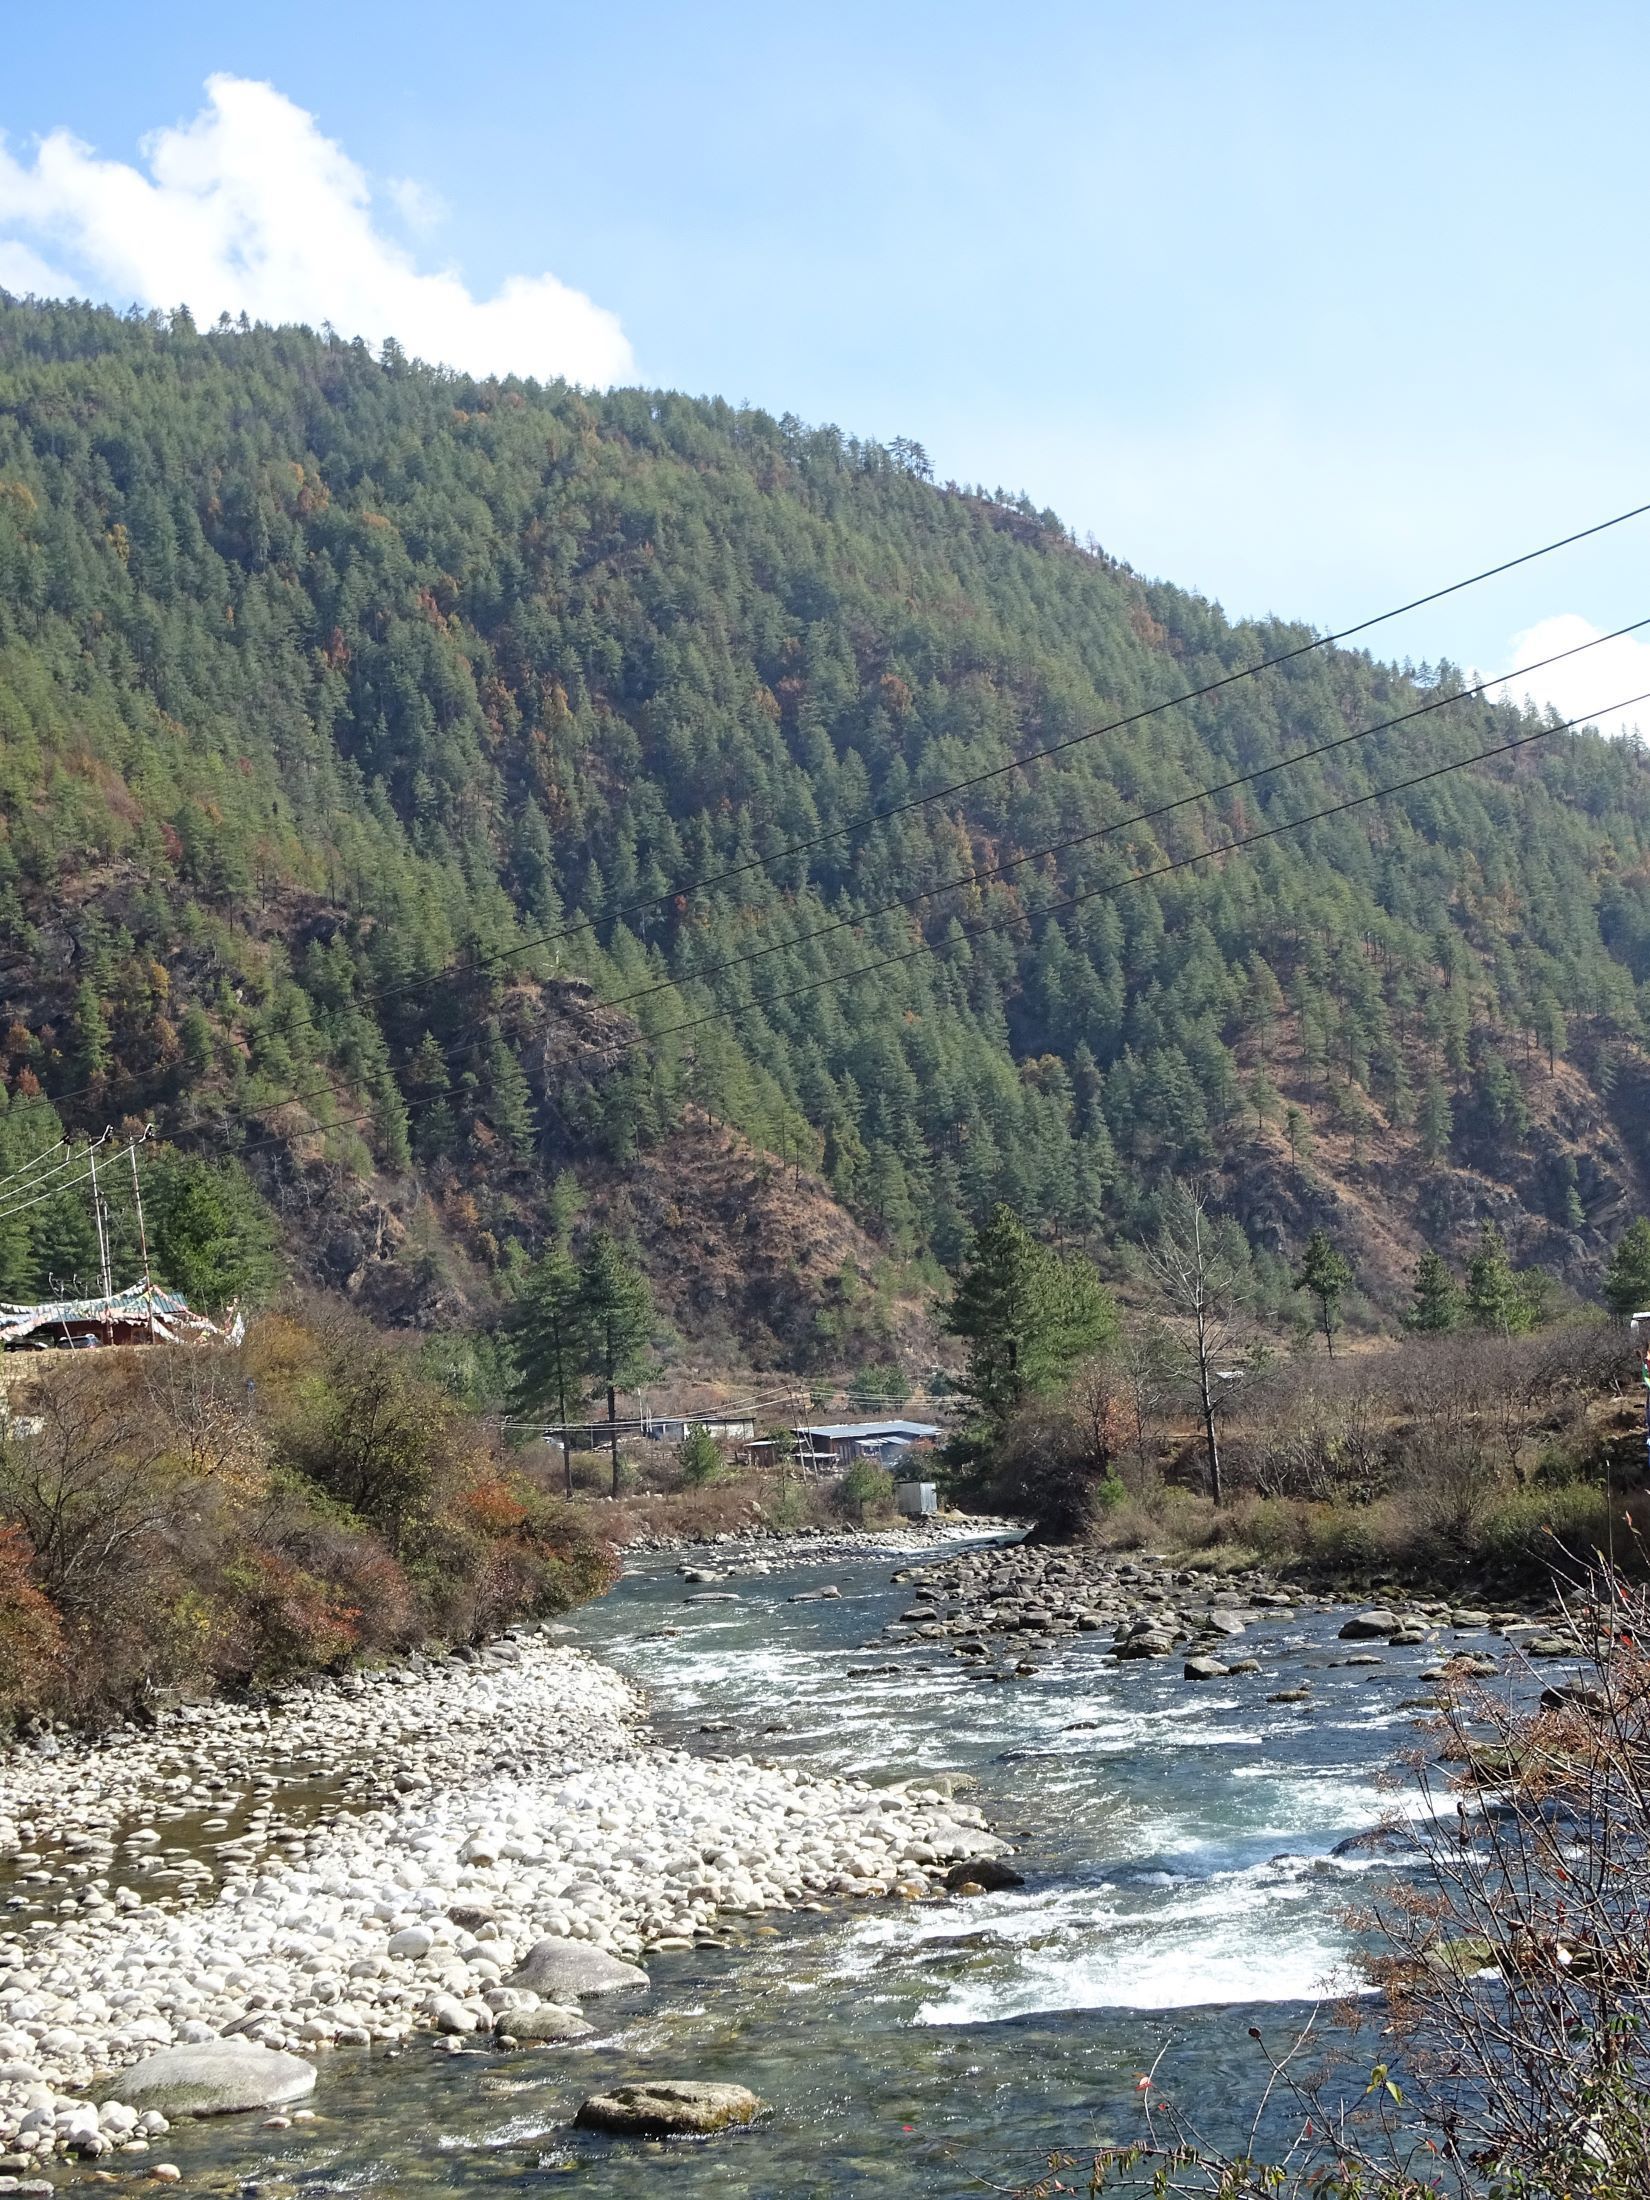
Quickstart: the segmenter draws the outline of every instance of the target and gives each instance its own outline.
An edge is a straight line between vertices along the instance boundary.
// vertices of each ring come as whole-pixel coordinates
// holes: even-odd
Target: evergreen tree
[[[275,1233],[268,1213],[239,1165],[214,1163],[163,1148],[143,1166],[145,1213],[155,1278],[180,1292],[196,1311],[219,1313],[231,1300],[254,1301],[272,1289],[278,1274]]]
[[[515,1371],[514,1403],[519,1411],[536,1412],[549,1408],[555,1410],[561,1437],[566,1495],[573,1495],[569,1422],[571,1413],[581,1405],[593,1368],[593,1340],[579,1272],[570,1254],[561,1245],[552,1245],[528,1271],[509,1326],[511,1356]]]
[[[1467,1313],[1475,1327],[1505,1336],[1523,1333],[1532,1325],[1531,1306],[1510,1263],[1503,1235],[1494,1223],[1485,1223],[1467,1271],[1465,1297]]]
[[[1339,1322],[1340,1301],[1353,1279],[1353,1268],[1322,1228],[1312,1231],[1304,1251],[1300,1271],[1293,1279],[1294,1289],[1307,1291],[1315,1301],[1318,1312],[1318,1325],[1325,1339],[1329,1355],[1333,1358],[1333,1337]]]
[[[1447,1092],[1441,1080],[1433,1076],[1426,1080],[1417,1111],[1416,1128],[1422,1155],[1429,1165],[1438,1165],[1447,1154],[1453,1131],[1453,1114]]]
[[[1428,1334],[1449,1333],[1459,1325],[1463,1310],[1461,1293],[1440,1256],[1429,1247],[1419,1255],[1411,1287],[1411,1304],[1404,1317],[1404,1325],[1413,1332]]]
[[[688,1487],[701,1487],[718,1478],[724,1464],[721,1449],[707,1429],[695,1426],[689,1429],[676,1450],[676,1460],[683,1484]]]
[[[1650,1219],[1639,1217],[1629,1224],[1613,1249],[1604,1286],[1605,1302],[1618,1320],[1625,1321],[1634,1313],[1650,1308]]]
[[[620,1495],[620,1469],[617,1428],[617,1387],[636,1381],[646,1363],[653,1325],[653,1306],[648,1283],[633,1258],[611,1233],[601,1229],[592,1234],[579,1267],[578,1301],[582,1326],[590,1342],[590,1370],[605,1389],[612,1468],[612,1497]]]
[[[1098,1349],[1115,1330],[1114,1309],[1091,1263],[1079,1256],[1061,1257],[1037,1241],[1010,1207],[999,1203],[980,1227],[962,1268],[946,1317],[950,1332],[964,1341],[967,1353],[966,1372],[958,1388],[972,1408],[976,1449],[996,1438],[1027,1398],[1056,1390],[1081,1357]]]

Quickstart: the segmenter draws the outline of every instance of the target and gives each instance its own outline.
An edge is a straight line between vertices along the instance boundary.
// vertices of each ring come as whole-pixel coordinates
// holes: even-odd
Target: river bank
[[[436,2100],[448,2149],[430,2175],[490,2191],[502,2147],[555,2161],[583,2097],[634,2074],[749,2084],[777,2107],[748,2186],[726,2151],[707,2191],[813,2192],[818,2163],[900,2193],[953,2188],[905,2183],[860,2128],[915,2093],[926,2121],[979,2153],[1040,2146],[1151,2044],[1152,2009],[1189,2009],[1195,2065],[1217,2099],[1244,2097],[1229,2003],[1309,1996],[1341,1961],[1332,1877],[1368,1867],[1337,1844],[1382,1815],[1379,1773],[1430,1681],[1455,1659],[1514,1672],[1518,1624],[1510,1612],[1404,1609],[1349,1644],[1347,1612],[1285,1590],[1150,1560],[920,1533],[782,1544],[758,1537],[639,1560],[610,1596],[550,1630],[287,1692],[276,1704],[188,1706],[90,1745],[48,1736],[0,1761],[11,1927],[0,1949],[0,2172],[28,2183],[66,2152],[150,2176],[162,2137],[189,2180],[230,2192],[251,2160],[410,2180]],[[153,2051],[226,2035],[318,2065],[317,2108],[144,2132],[120,2089]],[[985,1819],[1010,1832],[1026,1886],[951,1900],[946,1865],[998,1849]],[[650,1972],[595,2000],[532,1967],[540,1943]],[[626,2190],[623,2145],[596,2137],[572,2153],[601,2192]],[[950,2058],[978,2039],[996,2104],[987,2122]],[[1213,1648],[1227,1669],[1189,1686],[1181,1661]],[[696,2195],[701,2173],[673,2155],[671,2177]],[[497,2052],[530,2035],[557,2043],[550,2053]]]
[[[519,1632],[482,1651],[295,1690],[274,1706],[202,1705],[77,1746],[46,1737],[0,1765],[0,1845],[15,1922],[0,1940],[0,2142],[25,2158],[148,2147],[118,2110],[108,2132],[87,2121],[82,2096],[119,2098],[120,2073],[160,2049],[229,2038],[307,2056],[335,2048],[389,2048],[424,2030],[453,2039],[570,2037],[587,2028],[543,1984],[542,1943],[576,1944],[620,1962],[691,1945],[723,1916],[780,1912],[822,1897],[933,1893],[951,1862],[995,1854],[1002,1845],[943,1783],[897,1789],[665,1747],[647,1733],[643,1695],[604,1664],[542,1635]]]

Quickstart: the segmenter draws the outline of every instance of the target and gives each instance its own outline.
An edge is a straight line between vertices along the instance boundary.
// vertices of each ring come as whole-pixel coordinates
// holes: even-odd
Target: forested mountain
[[[1247,623],[1077,543],[1051,512],[928,479],[923,455],[709,400],[469,379],[321,335],[0,301],[0,929],[6,1160],[38,1151],[51,1126],[151,1121],[187,1156],[242,1159],[301,1263],[400,1320],[489,1307],[524,1257],[578,1213],[634,1230],[679,1319],[804,1365],[864,1347],[894,1301],[898,1263],[953,1262],[994,1200],[1102,1256],[1146,1231],[1170,1173],[1217,1169],[1275,1287],[1313,1224],[1334,1226],[1380,1300],[1427,1239],[1454,1251],[1491,1215],[1519,1254],[1586,1284],[1632,1201],[1650,1134],[1641,1043],[1650,952],[1650,768],[1634,746],[1569,735],[1139,886],[1129,876],[1531,730],[1519,712],[1472,700],[1148,825],[1132,815],[1430,700],[1458,678],[1324,650],[924,807],[914,799],[1285,650],[1307,630]],[[62,1273],[74,1218],[51,1202],[0,1217],[0,1296]],[[694,1297],[694,1248],[725,1268],[760,1248],[761,1305],[729,1278]]]

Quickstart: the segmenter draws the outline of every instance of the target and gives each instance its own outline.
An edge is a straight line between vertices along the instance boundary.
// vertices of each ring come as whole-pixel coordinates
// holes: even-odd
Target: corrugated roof
[[[866,1441],[889,1437],[902,1437],[914,1440],[935,1437],[938,1433],[937,1425],[904,1420],[806,1425],[798,1427],[797,1434],[829,1440],[859,1440]]]

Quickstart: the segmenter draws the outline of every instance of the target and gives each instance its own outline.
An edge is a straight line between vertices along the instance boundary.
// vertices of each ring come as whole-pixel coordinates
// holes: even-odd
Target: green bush
[[[676,1450],[676,1460],[683,1486],[700,1487],[715,1481],[721,1474],[724,1464],[723,1452],[708,1431],[699,1427],[690,1428]]]
[[[875,1462],[867,1459],[857,1459],[850,1464],[834,1486],[832,1495],[835,1508],[857,1523],[863,1523],[869,1516],[891,1510],[894,1499],[894,1481],[892,1475]]]

